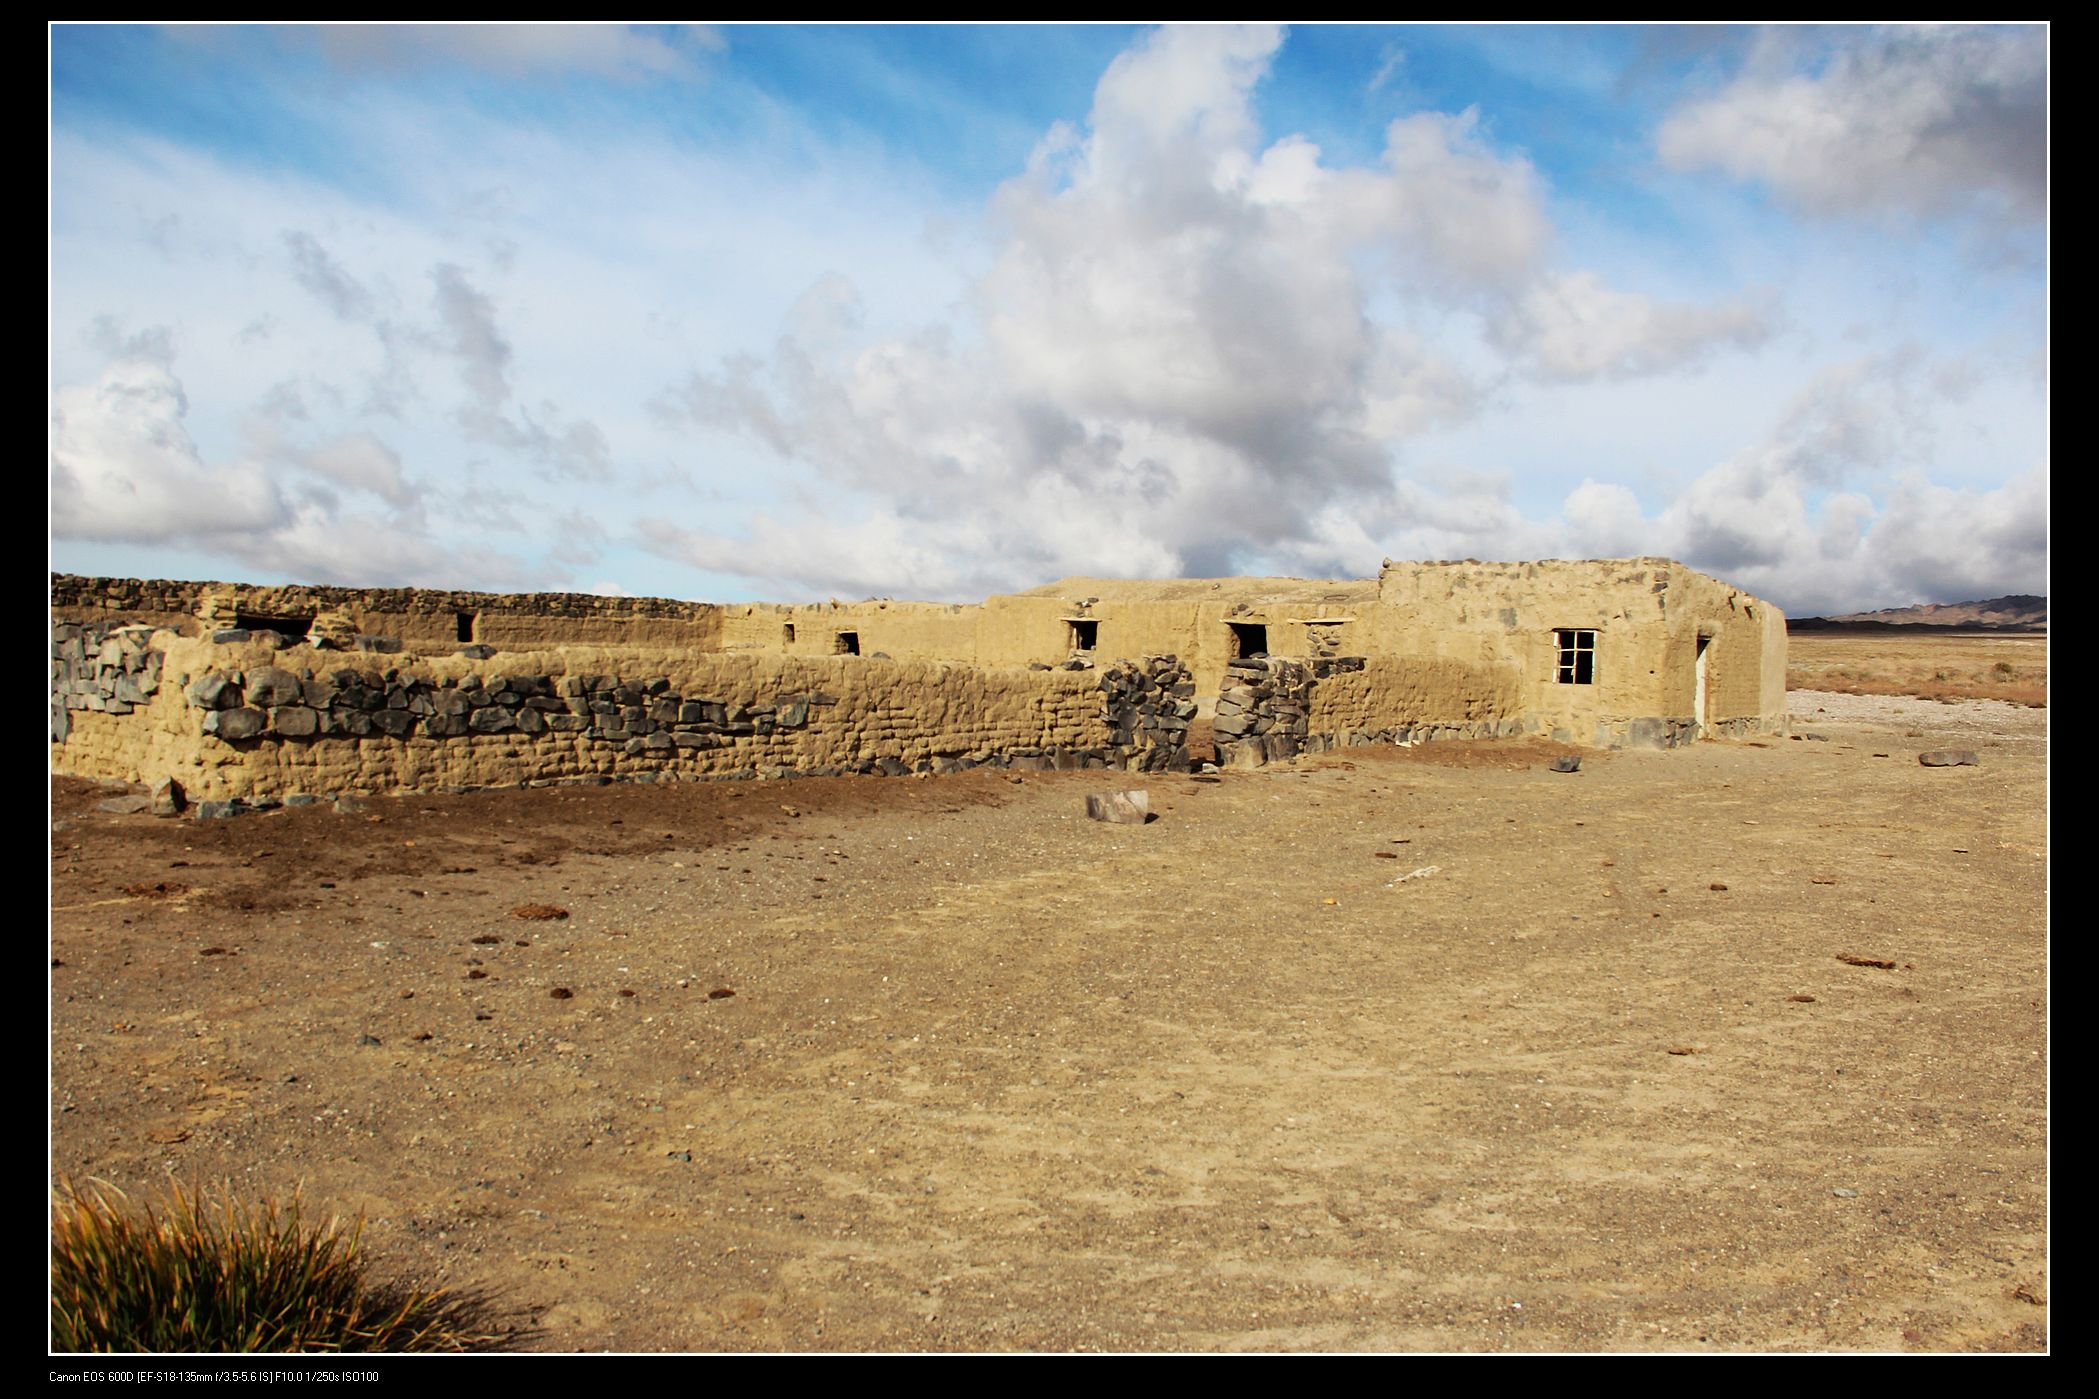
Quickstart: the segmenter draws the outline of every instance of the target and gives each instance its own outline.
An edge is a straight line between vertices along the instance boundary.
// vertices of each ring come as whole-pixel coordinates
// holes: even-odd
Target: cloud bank
[[[853,284],[838,276],[813,287],[768,355],[732,358],[673,387],[662,408],[699,425],[738,432],[814,472],[819,523],[761,517],[743,537],[660,525],[648,532],[658,550],[707,568],[790,577],[809,589],[853,591],[875,584],[947,597],[1069,573],[1199,575],[1282,568],[1359,574],[1377,566],[1385,541],[1442,519],[1478,517],[1476,488],[1435,500],[1394,470],[1409,439],[1470,417],[1510,378],[1575,381],[1676,371],[1769,334],[1767,313],[1753,304],[1673,305],[1612,288],[1593,270],[1560,271],[1540,177],[1526,158],[1493,149],[1475,112],[1415,114],[1390,122],[1377,164],[1337,167],[1302,137],[1262,144],[1252,99],[1282,39],[1272,28],[1161,30],[1115,60],[1100,81],[1085,130],[1056,126],[991,204],[997,251],[959,319],[872,344],[856,341]],[[1475,354],[1442,349],[1407,327],[1413,317],[1477,320]]]

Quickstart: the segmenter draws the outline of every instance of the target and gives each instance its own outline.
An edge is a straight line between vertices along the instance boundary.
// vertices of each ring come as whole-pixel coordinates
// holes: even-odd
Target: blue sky
[[[1381,559],[1672,554],[1802,613],[2045,590],[2047,565],[2046,28],[1257,27],[58,26],[51,45],[50,518],[53,568],[103,574],[656,594],[691,598],[976,597],[1073,574],[1369,576]]]

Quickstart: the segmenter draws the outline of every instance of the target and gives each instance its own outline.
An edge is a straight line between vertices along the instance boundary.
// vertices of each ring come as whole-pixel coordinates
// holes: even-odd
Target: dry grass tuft
[[[134,1207],[122,1191],[98,1181],[83,1191],[67,1181],[54,1195],[51,1298],[52,1349],[61,1352],[140,1352],[149,1353],[459,1351],[485,1346],[496,1339],[475,1324],[483,1300],[436,1290],[372,1283],[359,1247],[363,1220],[307,1227],[301,1221],[301,1201],[207,1204],[202,1192],[171,1184],[165,1202]]]

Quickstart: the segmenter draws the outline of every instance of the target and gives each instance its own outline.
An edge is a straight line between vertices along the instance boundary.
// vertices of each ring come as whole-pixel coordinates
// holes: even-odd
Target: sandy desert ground
[[[1253,772],[1149,780],[1156,822],[1139,828],[1085,821],[1081,799],[1112,784],[1095,772],[571,789],[376,800],[362,813],[317,807],[205,824],[98,810],[110,788],[54,783],[50,994],[52,1178],[98,1176],[138,1193],[171,1175],[368,1215],[367,1244],[383,1269],[491,1290],[511,1347],[532,1350],[2040,1350],[2048,1345],[2046,710],[1800,692],[1794,736],[1662,752],[1590,753],[1566,776],[1536,742],[1359,749]],[[1979,766],[1922,768],[1920,749],[1973,748]]]

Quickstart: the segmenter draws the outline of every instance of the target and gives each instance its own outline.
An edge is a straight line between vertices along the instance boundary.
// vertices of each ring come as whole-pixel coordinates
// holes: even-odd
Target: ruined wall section
[[[719,650],[721,626],[718,606],[659,598],[608,597],[568,593],[499,594],[427,589],[356,589],[307,585],[259,586],[210,582],[92,578],[56,573],[51,578],[51,606],[55,618],[86,623],[123,622],[165,626],[193,636],[214,628],[234,628],[243,616],[307,622],[324,614],[340,614],[362,633],[424,650],[477,642],[508,648],[590,643],[678,645],[700,650]]]
[[[464,657],[378,657],[248,642],[216,643],[160,631],[150,637],[161,656],[158,692],[127,712],[71,711],[65,735],[54,729],[53,768],[140,783],[173,776],[193,798],[265,803],[296,795],[447,790],[570,782],[953,772],[980,765],[1027,768],[1186,767],[1185,721],[1168,712],[1137,713],[1120,678],[1144,674],[1154,687],[1186,683],[1177,661],[1122,663],[1112,681],[1090,670],[993,669],[844,657],[803,659],[585,647],[505,655],[480,663]]]

